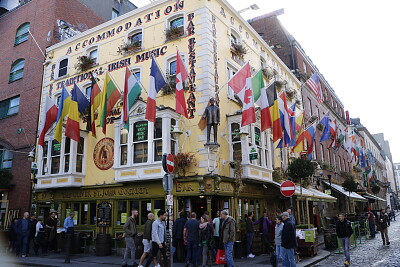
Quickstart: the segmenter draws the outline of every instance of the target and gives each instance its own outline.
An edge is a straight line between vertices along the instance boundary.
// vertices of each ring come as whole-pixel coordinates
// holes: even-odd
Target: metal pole
[[[170,253],[170,267],[173,267],[173,250],[172,233],[172,224],[170,222],[170,214],[172,211],[172,209],[173,205],[168,205],[169,212],[168,213],[169,234],[170,238],[169,237]],[[173,188],[169,188],[168,193],[170,196]],[[171,178],[171,176],[169,173],[168,176],[168,182]]]

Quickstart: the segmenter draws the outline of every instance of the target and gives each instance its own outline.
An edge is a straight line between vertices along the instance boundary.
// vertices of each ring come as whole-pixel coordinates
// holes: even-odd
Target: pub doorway
[[[205,211],[208,211],[211,218],[215,218],[218,211],[225,209],[229,209],[229,197],[209,196],[195,196],[193,197],[184,197],[178,198],[178,213],[177,218],[179,215],[179,213],[183,211],[186,212],[187,217],[190,217],[190,212],[195,212],[198,219],[203,215]]]

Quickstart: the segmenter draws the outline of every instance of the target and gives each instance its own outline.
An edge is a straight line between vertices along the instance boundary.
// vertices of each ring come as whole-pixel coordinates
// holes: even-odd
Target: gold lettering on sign
[[[41,180],[41,184],[51,184],[51,180]]]
[[[234,190],[233,185],[230,183],[229,183],[224,182],[220,183],[220,191],[227,192],[233,192]]]
[[[57,179],[57,183],[63,183],[68,182],[68,178],[60,178],[62,179]]]
[[[157,168],[158,169],[150,169],[144,170],[144,174],[152,174],[161,173],[161,169]]]
[[[121,176],[135,176],[137,172],[135,171],[130,171],[126,172],[121,172]]]
[[[186,184],[178,183],[176,185],[176,192],[192,192],[194,191],[193,186],[192,184],[184,183]]]

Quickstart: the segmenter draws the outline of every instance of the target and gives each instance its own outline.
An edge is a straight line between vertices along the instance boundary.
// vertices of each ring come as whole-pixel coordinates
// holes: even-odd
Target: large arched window
[[[22,78],[23,76],[24,71],[25,59],[18,59],[12,64],[10,72],[9,81],[10,82],[12,82]]]
[[[17,30],[14,45],[17,45],[28,40],[29,34],[30,23],[29,22],[22,24]]]

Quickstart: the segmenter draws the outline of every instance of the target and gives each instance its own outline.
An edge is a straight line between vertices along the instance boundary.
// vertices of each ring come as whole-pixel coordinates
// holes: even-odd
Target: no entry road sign
[[[281,194],[287,197],[291,197],[295,192],[295,184],[291,181],[286,181],[282,183],[280,187]]]

